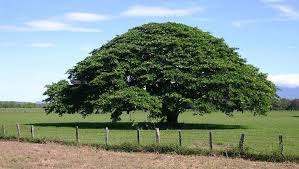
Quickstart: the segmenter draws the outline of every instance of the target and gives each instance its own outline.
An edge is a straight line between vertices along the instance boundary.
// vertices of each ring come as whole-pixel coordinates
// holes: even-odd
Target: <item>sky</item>
[[[261,72],[268,73],[269,79],[278,85],[293,87],[299,87],[299,0],[293,0],[174,0],[111,0],[107,1],[101,0],[28,0],[24,1],[14,0],[0,0],[0,100],[27,101],[34,102],[44,100],[45,85],[67,78],[66,71],[71,68],[78,62],[88,56],[93,49],[98,48],[116,36],[126,32],[131,28],[150,22],[165,22],[169,21],[182,23],[199,28],[210,33],[216,37],[223,38],[229,46],[239,48],[239,52],[242,57],[247,59],[248,63],[260,68]]]

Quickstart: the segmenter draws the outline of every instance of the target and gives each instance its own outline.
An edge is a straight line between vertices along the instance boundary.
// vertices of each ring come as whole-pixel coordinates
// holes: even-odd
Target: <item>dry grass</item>
[[[240,159],[228,159],[221,157],[188,156],[160,154],[146,153],[134,153],[112,152],[97,149],[90,147],[80,147],[51,144],[40,144],[22,143],[10,141],[0,141],[0,168],[7,169],[17,168],[20,169],[37,169],[46,168],[44,169],[61,168],[91,169],[102,168],[144,168],[148,169],[157,168],[211,168],[215,169],[218,168],[255,168],[253,169],[262,168],[275,168],[279,169],[288,168],[290,169],[299,168],[299,164],[293,163],[276,163],[251,161]]]

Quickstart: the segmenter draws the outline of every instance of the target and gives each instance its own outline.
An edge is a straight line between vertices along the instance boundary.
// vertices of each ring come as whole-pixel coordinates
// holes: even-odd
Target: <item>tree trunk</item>
[[[175,127],[178,123],[178,117],[179,113],[175,112],[168,112],[167,115],[167,120],[168,124],[172,127]]]

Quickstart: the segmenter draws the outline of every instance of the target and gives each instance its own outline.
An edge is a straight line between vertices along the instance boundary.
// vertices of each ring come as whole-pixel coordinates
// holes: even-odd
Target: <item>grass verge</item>
[[[34,139],[30,138],[18,138],[14,136],[0,136],[0,140],[25,142],[34,143],[46,144],[47,143],[54,143],[62,145],[75,146],[89,146],[110,151],[125,152],[144,152],[159,153],[166,154],[189,155],[213,156],[224,156],[228,158],[240,158],[252,160],[257,161],[282,162],[286,162],[286,161],[299,163],[299,157],[295,157],[285,156],[281,155],[278,151],[275,151],[271,154],[252,154],[248,152],[248,148],[241,154],[238,147],[233,147],[228,149],[222,150],[215,150],[211,151],[207,149],[197,148],[192,148],[176,145],[169,144],[167,145],[158,144],[146,145],[141,145],[129,143],[125,143],[117,145],[92,144],[79,144],[75,143],[77,142],[71,141],[49,140],[44,138],[38,138]]]

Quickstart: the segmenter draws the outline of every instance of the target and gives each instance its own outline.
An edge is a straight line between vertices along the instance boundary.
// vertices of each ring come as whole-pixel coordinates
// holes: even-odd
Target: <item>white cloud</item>
[[[62,30],[66,28],[67,27],[69,27],[66,24],[59,22],[44,20],[34,20],[36,21],[31,21],[24,24],[26,25],[33,29],[47,31],[53,31]]]
[[[45,48],[54,47],[55,45],[51,43],[33,43],[32,42],[31,47],[38,48]]]
[[[135,6],[132,6],[128,8],[129,9],[121,13],[122,15],[127,16],[133,16],[146,17],[144,16],[151,17],[155,17],[162,16],[166,17],[177,16],[186,16],[191,15],[199,11],[200,11],[204,10],[200,7],[192,8],[181,8],[179,9],[162,7],[154,6],[144,6],[139,5]]]
[[[67,27],[63,30],[67,31],[74,32],[101,32],[101,30],[100,29],[90,28],[75,27],[69,26],[71,27]]]
[[[195,19],[201,22],[208,22],[212,21],[208,18],[197,18],[199,19]]]
[[[293,6],[286,4],[286,0],[261,0],[261,2],[268,4],[266,5],[274,9],[278,12],[279,12],[280,16],[282,16],[281,18],[271,19],[274,21],[279,21],[277,22],[286,21],[295,20],[299,20],[299,11],[294,8]]]
[[[277,18],[251,19],[236,20],[231,22],[232,26],[239,28],[245,25],[247,25],[257,23],[276,22],[296,21],[298,21],[299,19],[299,11],[297,10],[293,7],[285,4],[285,0],[259,0],[262,2],[268,5],[265,5],[273,9],[274,9],[279,13],[281,17]]]
[[[272,9],[273,8],[279,11],[281,15],[286,17],[290,19],[299,19],[299,11],[296,10],[292,7],[287,5],[283,5],[279,4],[281,5],[272,5]]]
[[[286,0],[261,0],[261,2],[267,3],[271,3],[284,2]]]
[[[274,83],[279,86],[295,87],[299,87],[299,74],[282,74],[280,75],[270,75],[269,74],[268,79]]]
[[[66,19],[75,21],[90,22],[99,21],[108,20],[109,18],[108,16],[104,15],[97,14],[93,13],[87,13],[77,12],[73,12],[71,13],[66,13],[65,16]]]
[[[65,22],[54,20],[50,20],[46,19],[40,20],[34,20],[17,25],[0,25],[0,30],[11,31],[59,31],[80,32],[100,32],[101,30],[94,28],[78,27],[68,22],[69,21],[73,21],[90,22],[95,21],[104,20],[108,19],[108,16],[91,13],[73,12],[69,13],[67,13],[63,15],[64,16],[57,19],[62,20]]]
[[[240,20],[232,21],[232,25],[235,27],[239,28],[245,25],[246,25],[259,22],[259,20],[253,19],[243,19],[245,20]]]
[[[26,22],[23,26],[9,25],[0,25],[0,30],[17,31],[60,31],[79,32],[99,32],[102,30],[92,28],[88,28],[78,27],[61,22],[56,21],[44,20],[33,20],[35,21]]]

